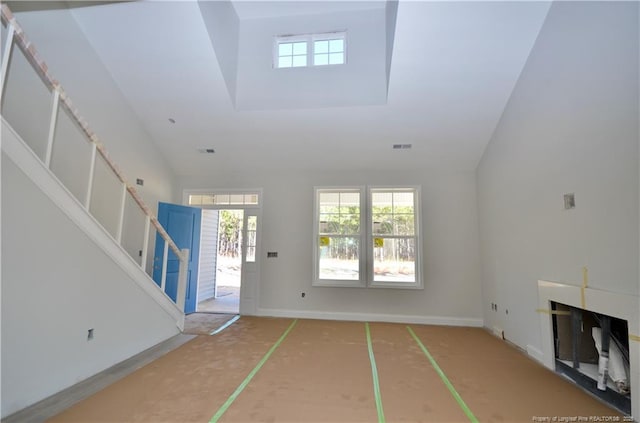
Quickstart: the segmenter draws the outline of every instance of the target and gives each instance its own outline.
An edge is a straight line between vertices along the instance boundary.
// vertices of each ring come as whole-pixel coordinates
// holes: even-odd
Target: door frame
[[[258,302],[260,291],[260,282],[261,278],[260,271],[261,256],[262,220],[263,188],[258,188],[224,189],[220,188],[210,189],[183,189],[183,193],[182,204],[189,207],[213,210],[243,210],[243,242],[242,244],[240,302],[239,306],[241,314],[250,315],[256,315],[258,310]],[[256,270],[255,279],[253,286],[247,286],[244,281],[246,274],[245,270],[246,248],[246,220],[248,214],[257,215],[256,256],[255,266]],[[258,194],[258,204],[233,204],[225,205],[221,204],[211,205],[189,205],[189,196],[200,194]]]

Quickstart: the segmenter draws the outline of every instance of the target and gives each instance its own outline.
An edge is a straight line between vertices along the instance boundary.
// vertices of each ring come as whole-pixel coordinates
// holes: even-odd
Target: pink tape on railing
[[[12,25],[14,29],[14,39],[22,49],[26,57],[40,75],[45,83],[51,89],[59,91],[61,101],[90,141],[95,144],[98,151],[109,167],[116,175],[120,181],[126,185],[128,191],[145,215],[149,216],[151,222],[161,236],[168,242],[169,246],[176,255],[181,256],[181,251],[147,206],[134,188],[128,184],[123,173],[110,157],[106,149],[97,136],[91,129],[85,119],[81,117],[80,113],[64,90],[56,80],[49,74],[47,65],[39,56],[35,47],[27,38],[24,32],[14,17],[10,9],[6,4],[2,4],[0,10],[1,15],[4,20]]]

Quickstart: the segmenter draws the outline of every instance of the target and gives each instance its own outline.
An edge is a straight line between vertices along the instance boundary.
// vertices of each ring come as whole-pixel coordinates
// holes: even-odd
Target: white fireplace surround
[[[542,345],[542,357],[535,358],[541,358],[542,363],[551,370],[555,370],[555,357],[553,336],[552,315],[543,311],[550,310],[552,301],[622,319],[627,321],[629,334],[635,339],[629,339],[630,371],[632,414],[636,422],[640,420],[640,342],[636,339],[640,334],[640,297],[632,295],[615,293],[591,288],[584,288],[584,306],[583,308],[582,286],[538,280],[539,316]]]

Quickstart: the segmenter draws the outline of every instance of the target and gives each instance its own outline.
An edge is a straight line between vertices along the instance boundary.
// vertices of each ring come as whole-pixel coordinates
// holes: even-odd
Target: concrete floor
[[[240,287],[234,286],[218,286],[218,297],[205,300],[198,303],[196,311],[200,313],[221,313],[236,314],[239,312],[240,292]]]

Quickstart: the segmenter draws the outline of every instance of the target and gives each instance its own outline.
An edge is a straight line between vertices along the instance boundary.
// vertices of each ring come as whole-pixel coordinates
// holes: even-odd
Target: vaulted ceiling
[[[384,170],[438,168],[474,170],[501,115],[543,23],[549,7],[549,2],[505,2],[399,1],[397,9],[386,100],[373,105],[283,106],[243,110],[237,107],[225,78],[221,50],[213,47],[202,1],[135,1],[92,4],[74,7],[71,13],[95,51],[177,175],[209,175],[230,170],[313,169],[332,171],[348,170]],[[231,4],[243,37],[242,27],[264,20],[295,16],[312,21],[314,16],[333,16],[338,22],[344,14],[362,14],[385,7],[385,1],[369,2],[313,1],[284,2],[262,1],[236,1]],[[392,144],[412,144],[411,150],[392,150]],[[213,148],[217,153],[210,155],[199,153],[204,148]],[[274,72],[270,62],[264,64],[266,71]]]

